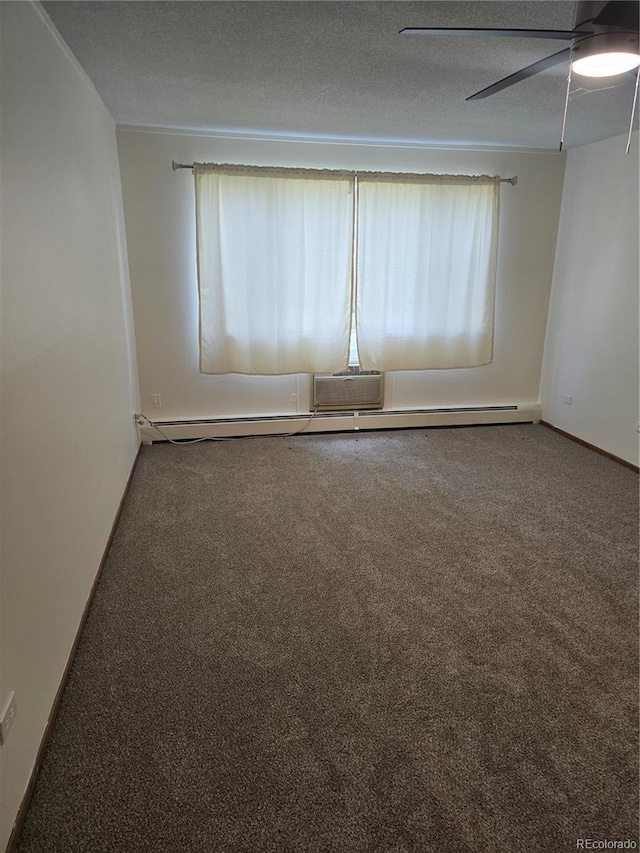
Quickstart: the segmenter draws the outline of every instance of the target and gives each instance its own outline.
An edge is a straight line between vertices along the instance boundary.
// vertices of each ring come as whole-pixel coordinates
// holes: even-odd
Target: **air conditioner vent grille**
[[[356,374],[314,375],[313,386],[313,408],[321,410],[381,409],[383,405],[383,374],[368,372],[364,374]]]

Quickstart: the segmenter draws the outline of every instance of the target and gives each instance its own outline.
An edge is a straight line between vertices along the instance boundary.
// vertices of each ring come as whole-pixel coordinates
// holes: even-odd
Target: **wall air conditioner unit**
[[[348,372],[333,374],[314,374],[312,385],[312,409],[320,411],[339,411],[361,409],[382,409],[383,405],[384,381],[384,374],[378,371],[361,371],[356,367],[350,367]]]

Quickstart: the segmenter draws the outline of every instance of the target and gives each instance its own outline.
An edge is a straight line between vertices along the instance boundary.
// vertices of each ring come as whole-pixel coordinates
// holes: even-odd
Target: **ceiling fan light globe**
[[[603,52],[593,54],[574,60],[572,64],[572,71],[579,75],[596,78],[614,76],[632,70],[640,65],[640,54],[633,52]]]

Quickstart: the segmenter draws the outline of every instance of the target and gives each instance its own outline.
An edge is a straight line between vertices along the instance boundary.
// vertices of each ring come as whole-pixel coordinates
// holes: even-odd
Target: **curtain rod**
[[[192,170],[194,164],[182,164],[172,160],[172,170],[174,171],[182,169],[187,169]],[[518,175],[508,178],[501,178],[498,180],[502,183],[507,183],[516,186],[518,181]]]

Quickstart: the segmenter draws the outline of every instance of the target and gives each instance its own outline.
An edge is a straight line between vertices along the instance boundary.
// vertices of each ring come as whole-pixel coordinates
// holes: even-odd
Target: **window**
[[[354,309],[351,316],[350,342],[349,349],[348,367],[355,367],[359,366],[359,361],[356,326],[356,314]]]
[[[365,370],[406,370],[478,366],[492,360],[499,189],[499,178],[484,177],[408,175],[205,165],[195,166],[202,373],[334,373],[358,363]]]

